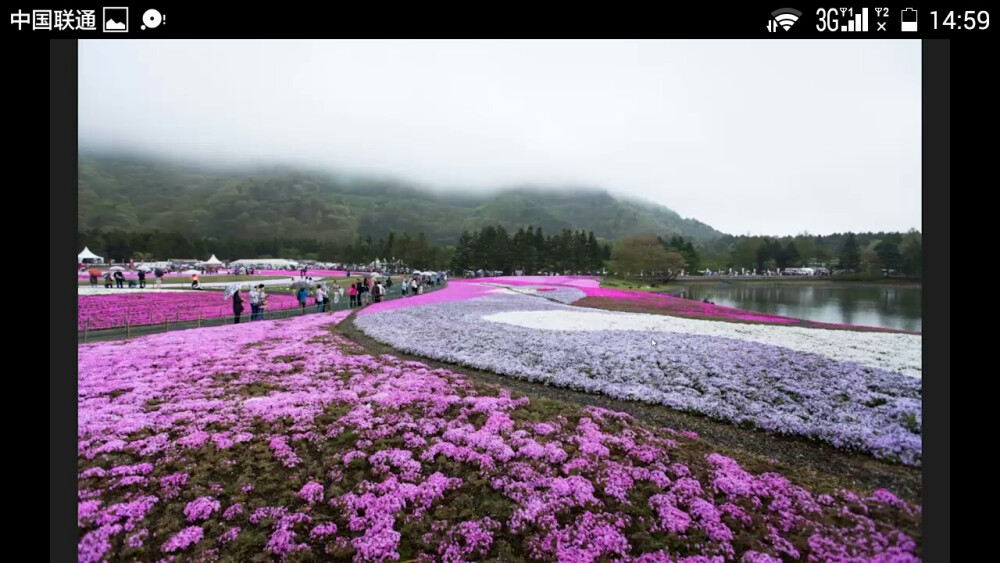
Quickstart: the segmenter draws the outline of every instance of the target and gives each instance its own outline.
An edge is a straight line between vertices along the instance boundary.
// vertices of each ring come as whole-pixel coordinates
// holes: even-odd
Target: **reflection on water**
[[[672,288],[669,293],[679,296],[700,301],[706,298],[716,304],[814,321],[871,326],[917,331],[922,330],[922,288],[918,286],[861,286],[853,284],[833,284],[811,285],[804,282],[768,285],[746,284],[694,284]]]

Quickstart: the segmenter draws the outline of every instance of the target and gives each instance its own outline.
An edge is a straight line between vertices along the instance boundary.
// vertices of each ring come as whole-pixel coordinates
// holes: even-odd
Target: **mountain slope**
[[[423,232],[433,244],[454,244],[463,229],[473,230],[497,223],[510,231],[531,225],[552,233],[565,229],[593,230],[596,236],[609,241],[640,232],[708,239],[723,234],[696,220],[681,218],[677,213],[656,204],[624,200],[595,189],[553,190],[517,188],[486,195],[427,192],[398,182],[363,178],[352,178],[280,168],[252,171],[213,171],[135,158],[82,155],[79,161],[79,230],[106,229],[177,231],[201,236],[263,238],[313,238],[346,241],[358,236],[384,236],[390,231]]]

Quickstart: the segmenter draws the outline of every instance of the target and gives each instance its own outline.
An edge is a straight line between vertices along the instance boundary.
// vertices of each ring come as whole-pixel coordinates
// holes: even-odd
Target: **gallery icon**
[[[129,24],[128,21],[128,7],[103,7],[103,31],[107,33],[127,33]]]

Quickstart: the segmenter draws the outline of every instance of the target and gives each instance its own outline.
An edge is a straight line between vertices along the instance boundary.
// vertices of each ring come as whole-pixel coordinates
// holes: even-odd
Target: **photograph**
[[[923,256],[925,53],[920,39],[648,40],[347,40],[159,39],[151,31],[172,28],[165,11],[112,8],[119,40],[80,39],[76,46],[77,451],[77,561],[629,562],[648,563],[914,562],[923,560],[923,275],[941,266]],[[756,22],[760,32],[787,33],[803,13],[786,8]],[[849,25],[869,26],[867,7]]]

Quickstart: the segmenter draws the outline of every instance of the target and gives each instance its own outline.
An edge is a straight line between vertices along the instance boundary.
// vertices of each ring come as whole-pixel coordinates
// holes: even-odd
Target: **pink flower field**
[[[750,473],[730,458],[712,451],[691,432],[643,425],[624,413],[513,396],[506,390],[477,383],[460,374],[387,355],[371,355],[330,329],[350,312],[158,334],[131,340],[80,345],[78,355],[78,561],[243,561],[262,560],[443,561],[629,561],[642,562],[919,561],[921,512],[887,491],[807,491],[776,472]],[[398,301],[415,306],[438,293]]]
[[[156,292],[128,293],[123,294],[78,296],[78,330],[95,330],[120,327],[124,327],[127,320],[130,325],[142,325],[213,318],[233,315],[232,300],[222,300],[222,292],[206,291],[165,290]],[[282,294],[270,294],[268,298],[268,310],[279,310],[297,307],[298,303],[294,296]],[[244,299],[244,316],[249,319],[250,307],[246,292],[242,292]]]

